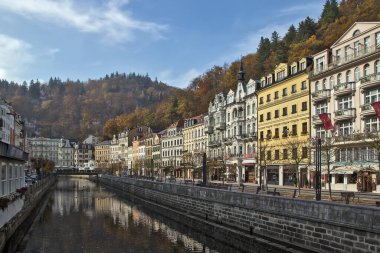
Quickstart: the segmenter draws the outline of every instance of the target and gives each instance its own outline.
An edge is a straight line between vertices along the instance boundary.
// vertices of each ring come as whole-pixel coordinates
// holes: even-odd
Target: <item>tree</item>
[[[339,10],[338,5],[336,0],[327,0],[324,6],[319,22],[321,27],[325,27],[332,23],[338,18],[339,12]]]
[[[293,165],[295,165],[296,185],[297,187],[298,185],[298,191],[300,195],[300,190],[302,182],[301,172],[300,167],[301,164],[307,164],[308,157],[309,153],[308,149],[310,142],[308,139],[304,138],[300,138],[296,136],[289,136],[284,142],[283,146],[287,147],[287,149],[291,151],[291,155],[289,157],[289,163]]]
[[[315,35],[317,27],[317,25],[313,19],[309,17],[307,17],[307,18],[299,23],[298,30],[297,34],[296,39],[297,42],[301,42],[308,39],[310,36]]]

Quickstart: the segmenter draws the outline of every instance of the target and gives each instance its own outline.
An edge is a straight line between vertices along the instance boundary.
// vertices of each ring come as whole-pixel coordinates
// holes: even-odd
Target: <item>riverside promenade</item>
[[[211,232],[208,234],[218,240],[229,243],[243,252],[254,252],[253,246],[254,242],[262,241],[276,248],[275,252],[380,252],[380,208],[371,206],[362,206],[309,199],[295,198],[261,193],[241,192],[230,189],[204,187],[190,182],[163,182],[133,178],[103,175],[97,179],[102,185],[116,190],[123,194],[137,198],[143,201],[154,210],[163,210],[162,214],[184,223],[189,226]],[[236,190],[241,186],[236,185]]]

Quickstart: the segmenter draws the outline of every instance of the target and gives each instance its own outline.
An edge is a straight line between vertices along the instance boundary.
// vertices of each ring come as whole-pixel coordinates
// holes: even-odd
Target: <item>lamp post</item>
[[[316,180],[315,184],[316,188],[316,200],[319,201],[321,200],[321,140],[319,137],[316,141],[316,153],[315,157],[316,165],[316,171],[315,180]]]

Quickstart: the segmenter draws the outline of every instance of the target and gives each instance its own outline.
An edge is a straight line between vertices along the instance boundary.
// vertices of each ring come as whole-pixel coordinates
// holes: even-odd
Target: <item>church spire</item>
[[[245,72],[244,72],[242,59],[241,57],[240,64],[240,68],[238,74],[238,81],[242,81],[242,83],[245,79],[244,78]]]

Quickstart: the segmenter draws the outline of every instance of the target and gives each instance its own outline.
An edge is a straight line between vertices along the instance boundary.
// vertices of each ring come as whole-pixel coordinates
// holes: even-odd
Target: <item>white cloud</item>
[[[19,39],[15,38],[2,34],[0,34],[0,78],[4,78],[10,81],[21,81],[20,76],[31,63],[34,62],[34,57],[30,52],[31,46],[27,43]]]
[[[121,42],[133,40],[136,32],[140,32],[149,34],[155,39],[159,39],[163,38],[163,33],[168,29],[167,25],[156,24],[156,23],[137,20],[132,17],[131,13],[123,11],[121,7],[129,2],[125,0],[114,0],[110,1],[104,6],[83,6],[85,7],[74,6],[74,0],[32,0],[0,1],[0,9],[14,13],[32,19],[55,24],[57,25],[73,27],[82,32],[91,33],[96,33],[106,35],[105,41],[114,42]]]
[[[317,2],[312,2],[304,3],[301,5],[294,5],[287,8],[285,8],[281,9],[278,13],[281,15],[288,15],[296,13],[305,13],[305,11],[309,12],[309,14],[311,9],[314,15],[316,13],[319,15],[321,12],[322,7],[323,9],[323,2],[319,1]]]
[[[170,69],[165,70],[159,73],[158,78],[160,80],[168,84],[169,85],[174,86],[180,88],[186,88],[193,79],[199,76],[199,75],[203,73],[199,71],[193,68],[194,69],[190,69],[184,73],[178,75],[174,75],[172,70]]]
[[[58,53],[60,52],[60,49],[58,48],[51,48],[47,50],[47,55],[51,57],[53,57]]]

